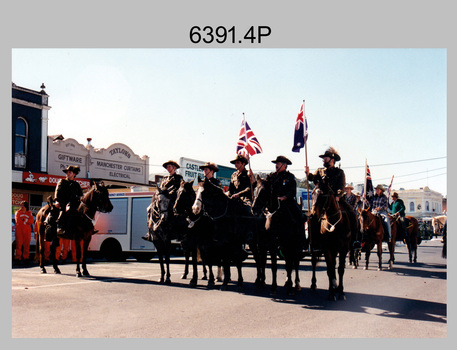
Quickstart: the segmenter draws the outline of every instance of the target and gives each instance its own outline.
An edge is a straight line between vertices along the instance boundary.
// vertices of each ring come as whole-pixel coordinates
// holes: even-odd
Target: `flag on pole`
[[[362,197],[370,203],[371,203],[374,193],[372,181],[371,172],[367,163],[366,162],[365,171],[365,183],[364,190],[362,196]]]
[[[246,121],[243,112],[243,117],[242,121],[238,140],[237,145],[236,153],[245,156],[248,160],[249,157],[259,153],[263,152],[259,142],[251,129]]]
[[[388,187],[387,194],[387,198],[390,199],[390,197],[392,186],[393,181],[394,177],[394,176],[393,174],[390,185]]]
[[[306,116],[304,112],[304,100],[299,111],[296,121],[294,133],[294,142],[292,150],[294,152],[300,152],[300,149],[304,147],[308,137],[308,128]]]

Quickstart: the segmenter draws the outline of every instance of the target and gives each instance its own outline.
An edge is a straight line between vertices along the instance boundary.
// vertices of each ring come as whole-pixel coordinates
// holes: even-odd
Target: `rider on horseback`
[[[175,202],[177,197],[177,192],[180,187],[181,182],[183,179],[182,175],[176,173],[176,170],[180,168],[179,164],[172,160],[169,160],[162,165],[168,172],[169,174],[165,176],[160,184],[160,190],[166,190],[169,196],[170,200],[168,208],[173,208]],[[154,241],[151,234],[149,231],[141,238],[147,241]]]
[[[78,175],[80,171],[79,166],[69,166],[62,171],[66,174],[66,178],[60,180],[57,185],[55,192],[55,202],[54,204],[60,211],[57,221],[57,235],[62,238],[72,238],[73,232],[71,232],[75,225],[74,219],[76,215],[80,200],[83,195],[80,185],[75,179],[76,175]]]
[[[380,215],[383,221],[385,230],[388,234],[388,241],[391,242],[391,228],[387,210],[388,210],[388,199],[384,193],[385,189],[382,185],[377,185],[375,189],[376,193],[373,198],[373,202],[372,206],[373,210],[376,214]]]
[[[335,167],[335,162],[340,161],[341,158],[337,151],[332,147],[330,147],[321,155],[318,156],[323,159],[324,168],[318,168],[312,175],[309,171],[309,167],[305,165],[305,171],[308,181],[312,181],[317,185],[325,179],[333,193],[341,208],[342,209],[347,212],[350,220],[352,234],[357,233],[357,216],[352,206],[346,202],[343,196],[346,181],[344,172],[342,169]],[[317,220],[313,214],[310,218],[311,227],[316,228]]]
[[[402,199],[399,199],[399,196],[397,192],[392,193],[392,197],[393,203],[389,204],[389,208],[392,212],[392,216],[400,222],[402,230],[403,236],[406,237],[406,223],[405,212],[406,208]]]

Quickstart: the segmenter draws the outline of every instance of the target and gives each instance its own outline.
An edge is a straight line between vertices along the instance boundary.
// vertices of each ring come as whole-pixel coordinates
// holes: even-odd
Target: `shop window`
[[[409,206],[409,210],[410,212],[414,212],[415,210],[415,206],[414,202],[410,202]]]
[[[26,168],[27,150],[28,129],[28,125],[25,119],[20,116],[16,121],[15,147],[15,168]]]
[[[427,212],[430,211],[430,205],[428,201],[426,201],[425,204],[425,209]]]

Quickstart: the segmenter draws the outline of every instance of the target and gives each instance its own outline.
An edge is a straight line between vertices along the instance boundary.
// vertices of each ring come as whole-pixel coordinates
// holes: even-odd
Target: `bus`
[[[110,193],[110,200],[113,206],[112,212],[108,213],[97,213],[95,220],[95,229],[99,231],[93,235],[88,249],[91,252],[98,252],[109,261],[120,261],[125,259],[125,257],[132,256],[139,261],[147,261],[151,259],[157,250],[153,243],[142,239],[143,236],[148,232],[147,219],[147,208],[151,203],[154,192],[123,192],[121,193]]]

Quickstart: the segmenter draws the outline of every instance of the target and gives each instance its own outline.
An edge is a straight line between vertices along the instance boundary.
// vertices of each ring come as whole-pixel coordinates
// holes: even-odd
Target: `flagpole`
[[[306,127],[307,126],[303,125],[304,132],[305,136],[304,134],[305,158],[305,164],[307,168],[308,166],[307,145],[306,128]],[[307,191],[308,213],[309,215],[310,208],[309,189],[309,183],[308,179],[306,179]],[[303,100],[303,110],[304,122],[306,117],[305,108],[305,100]],[[308,215],[307,215],[308,217],[310,216]]]
[[[364,201],[363,205],[363,209],[365,209],[366,198],[367,188],[367,159],[365,159],[365,174],[364,189],[364,193],[363,197]]]

